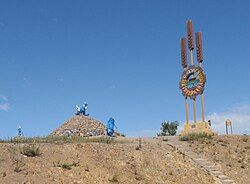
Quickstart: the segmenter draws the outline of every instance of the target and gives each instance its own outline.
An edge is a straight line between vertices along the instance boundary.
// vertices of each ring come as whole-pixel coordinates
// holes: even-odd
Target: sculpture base
[[[187,134],[194,133],[198,134],[201,133],[205,133],[209,135],[213,135],[217,134],[213,132],[211,128],[211,127],[208,122],[198,122],[196,123],[185,123],[184,128],[184,129],[180,134],[180,136],[189,135]]]

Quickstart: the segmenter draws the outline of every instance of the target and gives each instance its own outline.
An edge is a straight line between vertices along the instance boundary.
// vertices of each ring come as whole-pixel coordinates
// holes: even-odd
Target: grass
[[[247,142],[248,140],[248,136],[244,135],[242,139],[243,142]]]
[[[85,142],[89,142],[104,143],[108,144],[115,143],[124,143],[127,141],[119,141],[119,142],[113,138],[109,137],[88,137],[74,136],[70,137],[64,136],[47,136],[45,137],[21,137],[9,138],[2,140],[0,140],[0,143],[58,143],[73,143],[80,142],[78,143]]]
[[[35,157],[41,155],[40,148],[34,145],[26,145],[28,146],[24,146],[22,147],[20,152],[22,152],[20,153],[28,157]]]
[[[182,141],[191,141],[196,140],[211,139],[212,137],[212,135],[204,133],[190,133],[190,134],[182,136],[179,138],[181,142]]]
[[[140,137],[138,141],[138,147],[137,145],[136,150],[140,150],[142,147],[142,141]]]
[[[14,159],[12,164],[14,167],[14,172],[18,173],[22,171],[24,166],[25,166],[24,162],[19,159],[15,158]]]
[[[108,181],[113,182],[118,182],[118,174],[114,174],[113,177]]]
[[[74,167],[75,167],[79,165],[79,162],[74,162],[70,164],[71,163],[64,163],[62,164],[58,161],[57,163],[53,162],[53,166],[56,167],[60,167],[67,170],[71,170],[73,166]]]

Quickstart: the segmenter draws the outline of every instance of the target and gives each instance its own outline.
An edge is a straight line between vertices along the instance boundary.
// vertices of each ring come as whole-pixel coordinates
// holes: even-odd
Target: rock
[[[106,135],[106,128],[104,124],[103,123],[88,116],[80,115],[76,115],[69,120],[63,124],[58,128],[51,133],[52,136],[79,136],[86,137],[93,136]]]

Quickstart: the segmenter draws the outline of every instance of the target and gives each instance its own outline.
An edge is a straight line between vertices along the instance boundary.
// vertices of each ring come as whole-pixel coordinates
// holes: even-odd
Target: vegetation
[[[12,138],[8,138],[4,140],[0,140],[0,143],[33,143],[31,144],[40,143],[59,143],[57,144],[64,143],[73,143],[80,142],[78,143],[85,142],[94,142],[110,144],[113,143],[118,143],[118,141],[111,137],[106,137],[102,136],[98,137],[88,137],[74,136],[70,137],[66,136],[48,136],[44,137],[24,137]],[[123,141],[119,141],[119,143],[124,143],[126,142],[124,139]]]
[[[23,163],[24,162],[16,158],[14,158],[13,161],[12,165],[14,166],[14,172],[17,172],[18,173],[22,171],[23,169],[22,168],[26,165]]]
[[[112,175],[114,176],[108,181],[113,182],[118,182],[118,175],[116,174]]]
[[[40,155],[41,154],[40,152],[40,148],[35,146],[36,145],[26,145],[28,146],[23,146],[21,149],[21,154],[22,154],[28,157],[35,157]]]
[[[203,133],[190,133],[190,134],[182,136],[180,138],[181,141],[189,141],[198,140],[202,140],[208,138],[206,139],[211,139],[212,137],[212,135],[211,134]]]
[[[161,132],[158,134],[156,135],[161,136],[171,136],[176,135],[178,126],[179,126],[179,122],[177,121],[172,122],[166,121],[165,120],[162,124],[161,128]]]
[[[71,170],[73,166],[74,167],[75,167],[79,165],[79,162],[73,162],[72,164],[68,163],[64,163],[62,164],[58,161],[57,163],[53,163],[54,167],[60,167],[67,170]]]
[[[140,150],[142,147],[141,141],[142,142],[141,138],[139,138],[138,143],[138,147],[137,145],[136,150]]]

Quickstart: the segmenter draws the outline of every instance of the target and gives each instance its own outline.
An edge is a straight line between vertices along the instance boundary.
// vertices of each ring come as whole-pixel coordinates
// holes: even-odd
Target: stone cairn
[[[88,116],[81,115],[78,115],[74,116],[69,120],[63,124],[61,126],[51,133],[52,136],[77,136],[88,137],[93,136],[106,135],[106,128],[104,124],[103,123]]]

